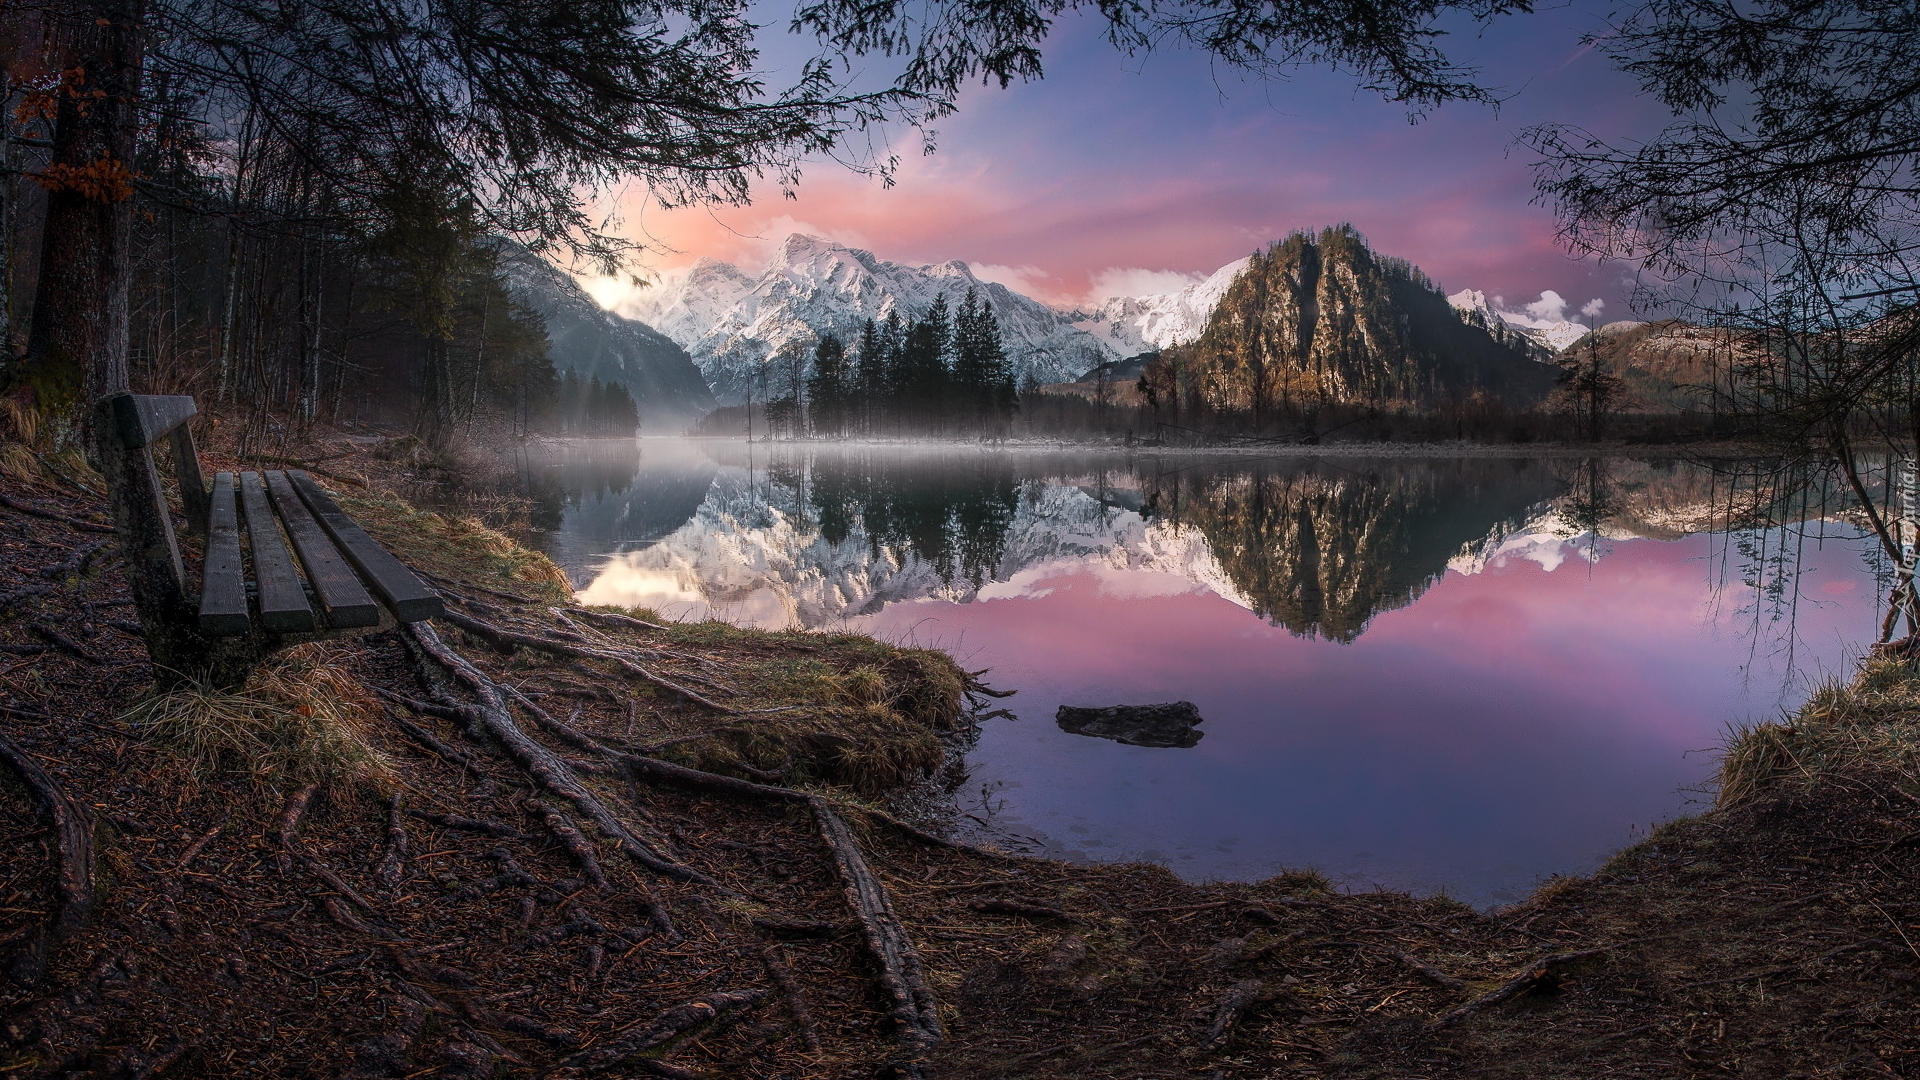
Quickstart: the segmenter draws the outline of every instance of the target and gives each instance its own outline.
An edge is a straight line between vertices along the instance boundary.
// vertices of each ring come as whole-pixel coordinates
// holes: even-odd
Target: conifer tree
[[[909,423],[921,431],[930,431],[939,427],[940,412],[946,401],[949,378],[947,358],[951,345],[951,321],[947,302],[943,293],[930,306],[927,316],[914,321],[909,328],[903,346],[902,366],[907,376],[903,405]]]
[[[857,357],[851,394],[853,400],[851,409],[858,429],[863,433],[872,433],[886,394],[887,359],[880,327],[869,317],[863,326],[857,348]]]
[[[875,409],[877,425],[883,428],[890,428],[898,422],[912,385],[911,374],[907,365],[906,342],[908,328],[896,310],[889,313],[880,326],[879,344],[884,378]]]
[[[812,369],[807,382],[807,394],[810,402],[813,431],[818,435],[833,438],[843,437],[846,432],[849,392],[852,373],[844,346],[837,336],[830,332],[822,336],[815,349]]]

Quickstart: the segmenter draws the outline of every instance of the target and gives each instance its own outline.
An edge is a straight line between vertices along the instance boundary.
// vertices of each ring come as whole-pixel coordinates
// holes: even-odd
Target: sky
[[[1444,42],[1452,55],[1473,61],[1508,96],[1501,106],[1450,104],[1414,125],[1403,108],[1361,91],[1350,77],[1322,69],[1302,70],[1287,81],[1262,83],[1215,71],[1201,54],[1177,49],[1128,59],[1099,38],[1097,24],[1081,15],[1061,20],[1045,46],[1046,78],[1007,89],[975,87],[963,94],[958,113],[937,125],[937,152],[923,157],[912,131],[894,133],[902,163],[893,188],[827,160],[810,165],[793,200],[761,184],[751,206],[660,210],[637,188],[621,192],[615,204],[624,234],[655,246],[642,269],[670,273],[706,255],[759,272],[783,237],[798,230],[870,250],[883,259],[914,265],[962,259],[979,274],[1062,308],[1177,288],[1296,230],[1350,222],[1381,252],[1413,261],[1448,292],[1470,287],[1503,298],[1505,309],[1603,322],[1628,317],[1631,268],[1572,259],[1556,241],[1552,211],[1533,202],[1531,154],[1514,141],[1530,124],[1573,123],[1612,139],[1652,134],[1663,122],[1662,112],[1579,38],[1605,29],[1604,9],[1581,3],[1505,19],[1480,32],[1469,22]],[[601,302],[617,308],[626,286],[588,283]]]

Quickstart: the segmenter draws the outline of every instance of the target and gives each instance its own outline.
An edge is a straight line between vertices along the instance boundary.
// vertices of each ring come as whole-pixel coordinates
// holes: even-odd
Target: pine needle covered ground
[[[1735,746],[1722,808],[1663,828],[1589,878],[1554,882],[1524,905],[1489,915],[1441,898],[1338,893],[1304,872],[1254,884],[1189,885],[1154,865],[1066,865],[959,847],[889,812],[889,796],[951,768],[983,688],[943,656],[843,635],[771,634],[572,607],[551,564],[482,526],[360,491],[351,510],[446,592],[453,613],[428,635],[383,635],[284,652],[237,694],[187,690],[156,698],[96,498],[48,477],[28,454],[0,487],[0,961],[0,1075],[26,1077],[870,1077],[1494,1077],[1919,1075],[1920,785],[1909,750],[1920,673],[1911,661],[1877,660],[1856,685],[1825,691],[1794,724],[1756,731]],[[67,854],[84,847],[91,880],[77,892]]]

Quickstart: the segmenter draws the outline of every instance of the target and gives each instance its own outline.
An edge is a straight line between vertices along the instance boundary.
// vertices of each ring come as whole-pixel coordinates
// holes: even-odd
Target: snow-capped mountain
[[[1592,329],[1588,325],[1565,318],[1542,317],[1530,311],[1515,311],[1504,308],[1501,297],[1489,298],[1480,290],[1466,289],[1448,296],[1449,303],[1464,316],[1477,313],[1488,329],[1507,328],[1517,332],[1542,347],[1547,353],[1541,359],[1549,359],[1586,335]],[[1557,300],[1557,294],[1543,293],[1543,297],[1552,296]],[[1551,309],[1560,305],[1547,305]]]
[[[764,273],[753,279],[730,264],[703,259],[686,273],[639,292],[621,305],[622,313],[650,324],[688,349],[721,402],[740,402],[749,391],[757,393],[762,361],[788,348],[810,348],[822,333],[831,331],[851,343],[867,318],[880,319],[897,310],[903,318],[923,316],[938,295],[956,307],[970,287],[992,305],[1018,376],[1031,372],[1042,384],[1066,380],[1096,364],[1122,357],[1105,342],[1072,324],[1066,316],[1001,284],[979,280],[963,261],[911,267],[878,259],[872,253],[803,234],[788,236]]]
[[[1129,356],[1193,341],[1204,331],[1215,307],[1235,278],[1250,262],[1244,257],[1220,268],[1207,278],[1176,291],[1154,295],[1108,298],[1091,314],[1073,324],[1103,340],[1120,355]]]

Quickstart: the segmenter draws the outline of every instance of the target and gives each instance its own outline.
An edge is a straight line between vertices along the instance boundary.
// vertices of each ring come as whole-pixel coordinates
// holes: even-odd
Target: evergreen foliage
[[[837,438],[849,435],[908,434],[1004,436],[1018,405],[1011,365],[993,308],[969,288],[956,314],[943,295],[937,297],[924,317],[904,320],[893,310],[882,321],[866,320],[850,357],[836,334],[824,334],[814,350],[812,371],[806,380],[810,424],[816,437]]]
[[[582,381],[576,372],[569,370],[561,380],[558,395],[558,412],[559,428],[563,433],[579,437],[630,438],[637,434],[639,423],[637,406],[626,388],[617,384],[604,384],[596,375]]]

